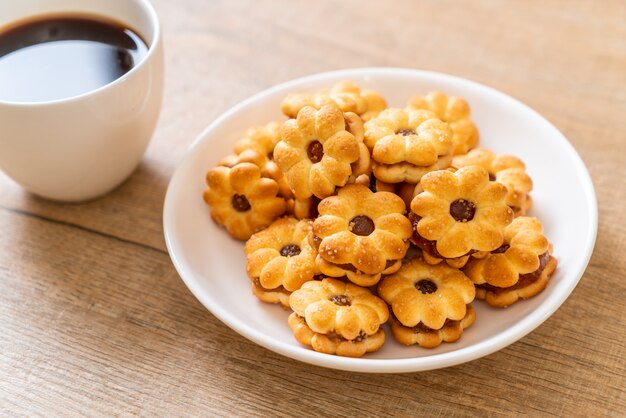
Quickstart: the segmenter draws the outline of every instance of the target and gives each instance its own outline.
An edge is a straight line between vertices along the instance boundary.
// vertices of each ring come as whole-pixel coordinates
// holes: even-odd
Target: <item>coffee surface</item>
[[[73,97],[99,88],[123,76],[142,60],[148,50],[147,45],[137,33],[122,24],[90,16],[44,16],[23,21],[0,29],[0,101],[23,102],[41,102]]]

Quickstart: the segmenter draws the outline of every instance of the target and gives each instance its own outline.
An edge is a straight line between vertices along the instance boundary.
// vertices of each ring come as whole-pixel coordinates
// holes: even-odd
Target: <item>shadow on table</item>
[[[55,202],[30,194],[14,184],[2,188],[7,191],[0,199],[0,205],[7,210],[38,218],[103,234],[165,250],[162,234],[162,217],[163,203],[169,180],[169,170],[152,161],[144,160],[126,181],[107,194],[99,198],[84,202],[74,203]]]

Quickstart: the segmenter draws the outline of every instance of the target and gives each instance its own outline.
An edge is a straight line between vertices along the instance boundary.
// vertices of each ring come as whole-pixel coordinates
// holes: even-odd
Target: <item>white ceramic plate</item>
[[[586,168],[574,149],[559,131],[538,113],[509,96],[477,83],[443,74],[407,69],[383,68],[363,68],[322,73],[287,82],[259,93],[230,109],[211,124],[196,140],[170,182],[164,205],[164,229],[168,249],[175,266],[187,286],[206,308],[227,325],[245,337],[273,351],[298,360],[327,367],[360,372],[409,372],[445,367],[469,361],[494,352],[520,339],[541,324],[563,303],[581,278],[593,249],[597,227],[597,209],[594,189]],[[247,127],[284,119],[279,110],[280,101],[288,92],[313,91],[350,78],[365,88],[378,90],[386,97],[390,106],[403,107],[410,95],[437,90],[464,97],[471,105],[473,118],[480,130],[481,145],[500,153],[510,153],[523,159],[535,184],[533,192],[534,206],[530,214],[539,218],[545,226],[545,232],[554,245],[554,253],[560,263],[546,289],[536,297],[517,303],[505,310],[494,309],[479,301],[474,301],[477,317],[475,324],[464,333],[460,341],[430,350],[414,346],[402,346],[387,332],[387,341],[380,351],[357,359],[321,354],[299,345],[295,340],[287,323],[288,312],[278,306],[262,303],[252,295],[246,274],[243,244],[230,238],[225,231],[213,223],[202,199],[205,174],[222,157],[230,153],[234,142],[241,137]]]

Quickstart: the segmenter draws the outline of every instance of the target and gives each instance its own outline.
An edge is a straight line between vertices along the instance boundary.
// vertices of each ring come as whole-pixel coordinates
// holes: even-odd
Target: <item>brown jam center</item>
[[[458,222],[466,222],[471,221],[474,217],[476,209],[476,205],[472,202],[468,200],[462,199],[458,199],[450,204],[450,215]]]
[[[358,215],[352,219],[349,223],[349,230],[353,233],[360,236],[367,236],[371,234],[375,229],[375,225],[373,221],[369,217],[362,215]]]
[[[510,248],[510,245],[508,244],[503,244],[498,248],[490,252],[493,254],[497,254],[504,253]]]
[[[398,131],[397,134],[404,136],[413,135],[417,133],[413,130],[407,129],[402,129]]]
[[[312,163],[317,163],[321,161],[324,155],[323,145],[318,141],[314,141],[309,144],[309,145],[307,149],[307,153],[308,157]]]
[[[348,296],[346,295],[333,295],[330,300],[334,303],[339,306],[349,306],[350,304],[350,300]]]
[[[250,210],[251,206],[246,196],[238,194],[234,194],[236,195],[233,195],[231,203],[233,207],[236,211],[243,212]]]
[[[284,246],[283,246],[281,250],[280,251],[281,256],[286,257],[291,257],[300,254],[301,250],[299,246],[293,244],[289,244]]]
[[[429,294],[434,293],[436,292],[438,288],[436,284],[430,280],[426,279],[423,279],[418,281],[415,285],[416,288],[423,294]]]

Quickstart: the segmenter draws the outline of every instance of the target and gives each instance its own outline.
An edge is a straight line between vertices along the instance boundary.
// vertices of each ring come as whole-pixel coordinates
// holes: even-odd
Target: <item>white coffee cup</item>
[[[46,102],[24,103],[0,101],[0,168],[10,177],[30,192],[51,199],[63,201],[79,201],[94,198],[107,193],[126,179],[138,165],[154,131],[161,106],[163,91],[163,49],[159,23],[156,13],[147,0],[21,0],[0,2],[0,28],[12,22],[39,15],[83,13],[113,19],[135,30],[148,44],[148,54],[126,74],[105,86],[78,96]]]

